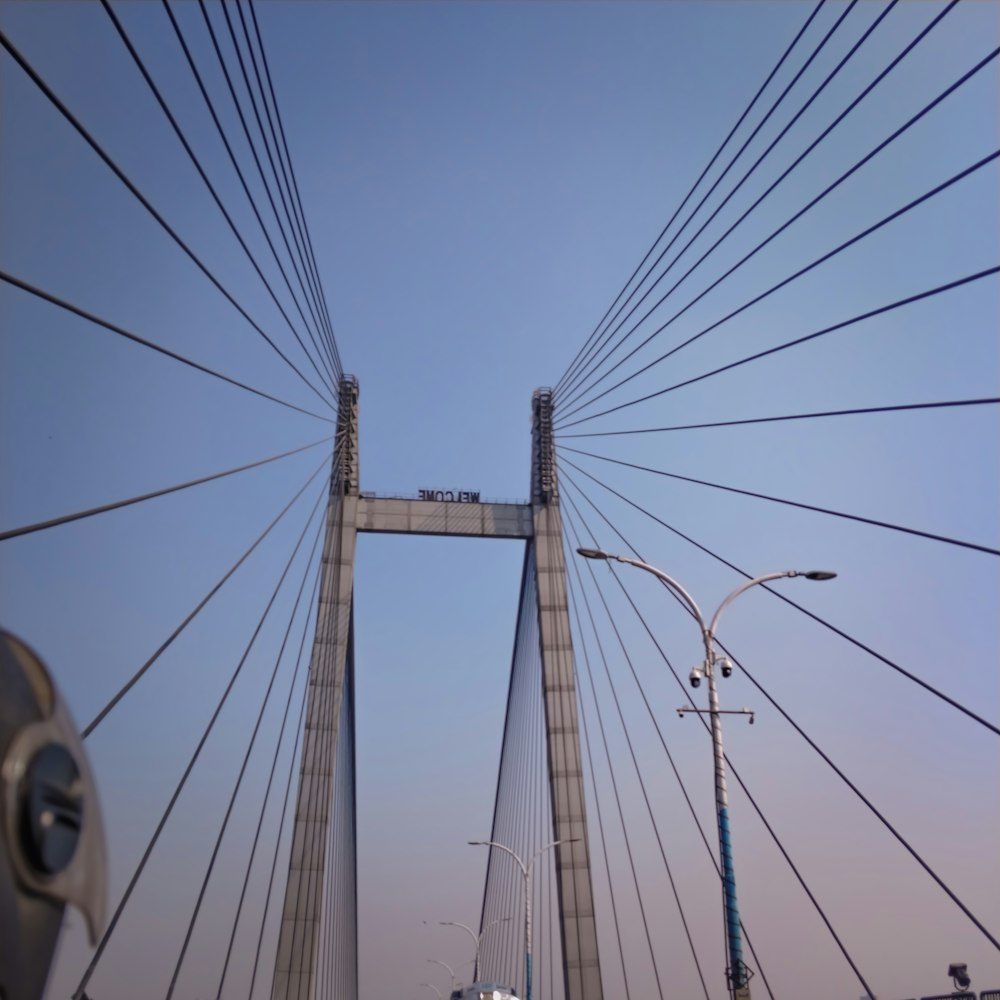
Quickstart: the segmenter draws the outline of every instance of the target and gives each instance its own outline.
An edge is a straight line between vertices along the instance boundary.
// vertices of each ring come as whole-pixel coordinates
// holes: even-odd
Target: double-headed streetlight
[[[488,930],[497,925],[510,919],[509,917],[502,917],[494,920],[485,926],[478,936],[473,929],[464,923],[451,921],[438,922],[440,926],[454,926],[462,929],[472,937],[475,947],[474,965],[473,982],[479,981],[479,957],[482,938],[483,938]]]
[[[753,586],[787,577],[802,577],[809,580],[819,581],[833,579],[837,574],[826,571],[801,571],[791,570],[766,574],[745,582],[728,595],[719,606],[708,625],[695,601],[682,585],[660,569],[639,560],[594,549],[578,548],[577,553],[589,559],[617,561],[645,570],[658,578],[680,597],[700,626],[705,650],[705,659],[701,667],[695,667],[690,674],[691,686],[697,688],[703,676],[708,680],[709,709],[701,710],[688,706],[677,711],[682,716],[687,712],[710,715],[715,775],[715,793],[723,892],[728,965],[726,975],[730,994],[737,1000],[750,1000],[749,978],[751,974],[742,957],[742,943],[730,833],[722,732],[715,671],[717,660],[715,648],[715,634],[722,612],[739,596]],[[732,663],[726,656],[718,663],[724,677],[732,673]],[[731,710],[725,714],[747,714],[753,722],[753,711],[745,709]]]
[[[526,864],[515,852],[508,847],[496,841],[468,841],[471,846],[486,846],[498,848],[511,856],[518,865],[524,878],[525,896],[525,1000],[531,1000],[532,976],[532,944],[531,905],[532,901],[531,880],[534,863],[541,854],[561,844],[575,842],[578,838],[563,840],[556,840],[539,849]]]

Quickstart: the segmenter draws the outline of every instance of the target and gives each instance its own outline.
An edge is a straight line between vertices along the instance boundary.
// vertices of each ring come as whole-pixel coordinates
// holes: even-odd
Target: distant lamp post
[[[443,995],[439,988],[432,984],[426,983],[421,983],[420,986],[423,987],[428,988],[434,991],[439,999],[439,1000],[443,1000]]]
[[[455,972],[448,964],[436,959],[427,959],[427,962],[441,966],[448,972],[451,979],[451,991],[455,991],[457,987],[457,981]]]
[[[809,580],[822,581],[835,578],[837,574],[829,571],[802,571],[790,570],[766,574],[744,582],[724,599],[707,626],[698,605],[682,585],[660,569],[636,559],[608,553],[598,549],[577,548],[578,554],[588,559],[616,561],[645,570],[669,586],[691,612],[700,626],[705,652],[704,662],[692,670],[689,678],[692,688],[699,687],[703,677],[708,680],[709,707],[706,711],[689,706],[677,710],[680,717],[687,713],[710,715],[713,746],[716,806],[723,889],[728,966],[726,972],[728,990],[735,1000],[751,1000],[749,981],[752,973],[743,961],[741,931],[731,844],[721,720],[721,714],[745,714],[753,723],[754,713],[748,708],[724,711],[720,709],[716,685],[716,664],[726,678],[732,673],[732,662],[726,657],[718,660],[715,649],[715,635],[721,614],[735,599],[753,586],[782,578],[802,577]]]
[[[502,917],[492,921],[484,927],[480,934],[476,934],[473,929],[461,922],[447,921],[438,922],[442,926],[454,926],[462,929],[468,933],[473,939],[475,947],[473,981],[476,982],[479,980],[479,957],[482,938],[483,938],[488,930],[497,925],[510,919],[509,917]]]
[[[507,853],[513,858],[520,868],[524,879],[525,889],[525,1000],[531,1000],[532,992],[532,971],[531,880],[534,862],[543,853],[561,844],[576,842],[577,838],[554,841],[539,849],[526,864],[515,852],[508,847],[496,841],[469,841],[470,846],[483,846],[494,847]]]

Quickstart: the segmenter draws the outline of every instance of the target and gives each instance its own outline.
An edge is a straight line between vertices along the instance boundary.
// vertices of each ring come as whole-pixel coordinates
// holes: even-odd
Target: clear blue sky
[[[514,499],[528,494],[530,392],[556,382],[813,7],[813,3],[259,3],[260,22],[344,364],[361,382],[361,488],[402,493],[448,485]],[[489,831],[522,555],[520,544],[365,536],[356,569],[361,1000],[421,996],[420,981],[442,982],[425,958],[464,962],[468,940],[421,920],[478,921],[484,856],[464,843]],[[319,440],[330,426],[213,381],[0,283],[0,530],[155,489]],[[174,350],[307,408],[318,401],[257,337],[3,52],[0,56],[0,268]],[[166,636],[315,469],[321,449],[148,504],[0,544],[2,622],[44,654],[82,726]],[[905,834],[995,935],[1000,929],[1000,780],[996,737],[762,591],[727,614],[724,641]],[[562,454],[751,573],[816,564],[841,573],[822,588],[789,581],[789,596],[994,722],[1000,717],[997,557]],[[605,438],[562,439],[562,444],[640,464],[998,547],[997,408],[973,407]],[[967,961],[978,988],[1000,986],[1000,957],[742,677],[722,688],[726,703],[758,709],[756,725],[727,724],[727,747],[881,1000],[944,991],[948,962]],[[999,315],[995,276],[571,430],[633,429],[824,410],[997,396]],[[298,363],[303,359],[97,2],[6,2],[2,30],[171,223]],[[111,845],[110,898],[116,902],[309,513],[314,488],[90,741]],[[998,263],[998,173],[994,162],[601,400],[610,406]],[[994,61],[617,371],[630,372],[998,148],[997,69]],[[98,1000],[161,995],[305,565],[297,563],[92,986]],[[998,6],[965,0],[680,287],[643,332],[660,324],[998,45]],[[731,793],[741,905],[777,995],[852,1000],[862,992],[740,793]],[[674,269],[677,278],[940,11],[939,2],[898,4]],[[160,4],[114,6],[255,252],[267,253]],[[631,690],[624,704],[669,840],[680,889],[716,996],[722,998],[718,894],[708,862]],[[281,714],[274,704],[177,995],[210,995]],[[628,608],[612,604],[703,820],[711,828],[711,764],[704,736],[672,711],[682,700]],[[675,574],[709,608],[740,578],[571,471],[645,557]],[[715,205],[885,7],[857,4],[709,204]],[[699,658],[698,634],[644,577],[632,589],[684,673]],[[176,4],[176,13],[229,127],[238,128],[196,4]],[[675,911],[655,903],[654,928],[678,996],[697,995]],[[625,806],[654,901],[668,893],[632,783]],[[80,920],[72,916],[50,996],[65,996],[87,961]],[[766,94],[772,101],[846,6],[828,2]],[[609,997],[619,991],[607,922],[601,923]],[[650,989],[649,958],[629,944],[637,982]],[[601,627],[612,671],[626,671],[610,630]],[[242,964],[226,995],[245,996],[250,970]],[[590,510],[599,544],[621,546]],[[635,903],[623,886],[622,905],[636,939]]]

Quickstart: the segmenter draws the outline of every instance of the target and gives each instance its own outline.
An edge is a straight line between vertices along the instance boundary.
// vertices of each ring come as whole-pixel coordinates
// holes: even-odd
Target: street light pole
[[[668,586],[683,602],[700,626],[706,657],[702,669],[708,683],[710,725],[713,744],[715,795],[722,879],[728,966],[726,970],[728,989],[733,1000],[751,1000],[749,981],[751,973],[742,958],[742,940],[732,853],[721,717],[716,681],[715,633],[722,613],[734,600],[751,587],[782,578],[803,577],[810,580],[830,580],[837,574],[826,571],[801,571],[791,570],[766,574],[744,582],[724,599],[707,625],[698,605],[680,583],[658,568],[639,560],[594,549],[578,548],[577,553],[585,558],[621,562],[649,572]],[[696,667],[691,674],[692,687],[700,685],[700,672]],[[686,707],[677,711],[682,717],[685,712],[699,713],[704,710]],[[754,714],[748,709],[741,709],[729,714],[748,714],[752,723]],[[723,674],[728,677],[727,660],[723,660]]]
[[[554,841],[538,849],[526,865],[515,852],[508,847],[496,841],[469,841],[469,845],[495,847],[509,854],[515,861],[521,870],[524,879],[525,889],[525,1000],[531,1000],[532,980],[532,967],[531,878],[534,862],[542,853],[563,843],[570,843],[575,842],[577,838]]]
[[[427,959],[427,962],[441,966],[446,969],[451,979],[451,991],[454,992],[457,987],[457,981],[455,972],[448,964],[436,959]]]
[[[443,1000],[443,995],[439,989],[439,988],[432,984],[426,983],[421,983],[420,986],[428,988],[433,990],[436,994],[439,1000]]]
[[[440,926],[455,926],[460,928],[467,932],[473,939],[475,947],[473,982],[478,982],[479,978],[479,958],[481,942],[487,931],[497,924],[505,922],[511,918],[508,917],[501,917],[492,921],[484,927],[480,934],[476,934],[473,929],[463,923],[451,921],[439,922]]]

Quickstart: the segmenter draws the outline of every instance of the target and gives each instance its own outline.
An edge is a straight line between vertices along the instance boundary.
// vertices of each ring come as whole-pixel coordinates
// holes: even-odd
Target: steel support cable
[[[303,250],[297,235],[292,217],[270,147],[244,60],[242,51],[239,45],[226,3],[220,4],[250,103],[254,118],[257,124],[266,157],[268,161],[292,240],[295,245],[301,267],[308,276],[308,271]],[[204,12],[204,2],[201,0]]]
[[[585,388],[581,388],[565,405],[570,405],[596,387],[641,350],[689,308],[714,289],[855,173],[992,61],[998,53],[994,50],[976,65],[840,176],[700,293],[699,295]],[[959,0],[952,0],[951,4],[906,47],[837,117],[717,239],[631,328],[605,356],[599,364],[609,359],[666,300],[797,167],[926,36]],[[749,176],[749,171],[682,249],[655,282],[654,288],[693,243]],[[574,413],[601,398],[618,386],[614,386],[573,409]],[[773,142],[763,156],[774,147]],[[760,163],[759,159],[750,172]]]
[[[321,520],[282,639],[261,705],[251,733],[243,759],[198,893],[166,994],[166,1000],[170,1000],[173,995],[178,979],[214,868],[246,771],[274,687],[301,600],[322,536],[323,524]],[[317,502],[311,515],[310,522],[321,505]],[[292,686],[299,670],[296,663]]]
[[[633,272],[559,380],[553,392],[553,399],[558,398],[567,379],[574,377],[574,370],[581,364],[585,363],[590,353],[588,349],[616,305],[652,254],[686,204],[707,174],[771,81],[797,44],[826,1],[819,0],[807,19],[759,88],[727,135]],[[623,305],[629,301],[648,276],[649,271],[624,301]],[[620,312],[620,308],[611,321],[615,320]]]
[[[514,728],[505,770],[506,783],[508,787],[506,817],[500,841],[517,850],[521,847],[518,829],[520,815],[518,792],[524,786],[524,756],[520,751],[525,739],[524,703],[525,681],[529,624],[521,638],[515,668],[517,672],[514,690]],[[500,905],[501,911],[512,911],[521,915],[521,927],[524,927],[519,875],[510,858],[499,851],[496,856],[498,873],[506,870],[507,876],[497,875],[504,890]],[[523,962],[518,962],[519,955],[523,958],[523,938],[515,920],[505,936],[506,952],[504,961],[511,982],[523,981]]]
[[[243,76],[255,115],[266,150],[273,148],[274,156],[269,158],[276,185],[279,191],[287,194],[287,200],[282,196],[290,231],[293,233],[300,257],[317,309],[324,316],[320,302],[321,297],[314,280],[312,265],[292,187],[265,89],[256,53],[242,5],[238,0],[235,4],[250,67],[257,86],[254,93],[249,76],[242,63]],[[239,59],[241,51],[231,20],[227,15],[226,20],[233,46]],[[260,118],[257,100],[258,94],[265,119]],[[228,12],[228,7],[223,3],[224,17]],[[263,127],[264,119],[267,123],[267,133]]]
[[[722,875],[719,865],[675,761],[644,690],[640,682],[632,661],[628,658],[627,663],[636,685],[678,784],[689,811],[720,879]],[[593,533],[578,506],[568,493],[562,495],[567,500],[586,531],[594,538]],[[651,631],[650,637],[659,650],[666,665],[675,678],[683,685],[672,663],[659,646]],[[565,480],[593,506],[593,501],[586,497],[570,475],[564,470],[560,470],[561,481]],[[608,522],[613,531],[618,533],[616,528]],[[619,536],[625,544],[629,544],[623,537]],[[578,625],[578,630],[582,636],[582,630]],[[627,591],[624,596],[630,600]]]
[[[616,327],[614,333],[618,332],[638,308],[673,268],[751,176],[819,96],[827,86],[861,47],[899,1],[893,0],[888,4],[882,6],[879,14],[841,60],[814,91],[792,118],[770,143],[720,203],[678,252],[645,293]],[[617,342],[603,357],[591,366],[588,378],[596,372],[676,290],[680,284],[710,256],[746,218],[809,154],[894,67],[904,57],[900,54],[878,78],[826,128],[779,176],[757,199],[698,259]],[[567,400],[566,407],[583,396],[606,378],[649,342],[650,337],[588,386],[578,386],[572,400]],[[671,242],[676,241],[704,202],[704,198],[702,203],[694,210]],[[930,30],[929,26],[904,52],[908,52]],[[706,294],[726,277],[727,273],[701,294]],[[947,13],[948,7],[938,20]],[[952,0],[953,6],[959,0]],[[666,254],[667,247],[660,259]],[[819,197],[825,197],[828,191]]]
[[[865,524],[993,555],[1000,556],[1000,550],[984,545],[872,518],[738,488],[628,462],[581,450],[567,445],[564,450],[572,453],[675,480],[704,486],[730,493],[767,501],[799,509]]]
[[[304,446],[233,468],[164,488],[47,520],[10,529],[0,532],[0,542],[87,518],[181,491],[269,464],[330,442],[332,438],[328,437]]]
[[[331,345],[338,362],[340,358],[332,323],[323,288],[319,275],[318,266],[304,210],[280,110],[259,25],[253,0],[247,0],[252,20],[271,99],[288,169],[312,264],[316,285],[319,290],[324,313],[331,338]]]
[[[491,839],[503,843],[509,834],[510,800],[510,780],[504,780],[511,767],[511,756],[518,743],[520,719],[518,709],[523,672],[517,668],[523,661],[534,594],[534,555],[526,550],[514,644],[511,660],[511,670],[497,784],[497,802]],[[492,894],[497,901],[489,908],[488,915],[492,918],[503,912],[517,912],[516,900],[513,895],[515,873],[511,869],[506,880],[502,874],[503,853],[489,847],[485,893],[489,895],[491,886],[497,886]],[[508,921],[509,926],[500,928],[499,939],[493,949],[493,966],[498,976],[502,969],[512,983],[509,970],[516,968],[517,929],[514,925],[517,921]],[[484,898],[484,928],[487,912]]]
[[[1000,397],[982,398],[858,408],[793,414],[691,424],[612,431],[571,433],[559,435],[560,439],[606,437],[668,432],[695,429],[705,429],[833,417],[878,414],[893,412],[914,411],[1000,404]]]
[[[612,912],[613,922],[618,949],[618,955],[622,973],[626,1000],[630,1000],[631,994],[628,971],[624,958],[624,951],[617,905],[612,878],[600,798],[598,792],[597,779],[587,722],[587,717],[581,691],[580,704],[580,718],[583,744],[586,751],[593,798],[597,820],[597,830],[600,842]],[[572,585],[572,578],[568,577],[569,598],[578,633],[582,640],[583,632],[579,610],[579,603]],[[582,643],[582,650],[589,677],[591,674],[588,650],[586,644]],[[591,698],[596,707],[597,702],[596,691],[592,690]]]
[[[578,398],[597,386],[637,353],[684,312],[719,285],[870,161],[905,133],[994,60],[1000,52],[1000,47],[992,51],[842,174],[707,287],[683,309],[655,331],[574,398]],[[907,47],[793,162],[730,226],[698,259],[619,342],[619,347],[676,289],[690,275],[837,126],[925,36],[947,10]],[[624,382],[620,382],[571,411],[576,412],[606,395]],[[671,267],[703,230],[704,225],[672,262]],[[671,354],[687,345],[682,343]]]
[[[309,629],[309,614],[303,616],[302,632],[294,672],[289,685],[288,694],[263,797],[249,857],[243,879],[237,907],[235,912],[218,985],[212,996],[218,998],[222,996],[253,865],[255,859],[268,804],[293,697],[302,662],[306,639]],[[307,610],[315,606],[321,572],[321,567],[315,574],[311,598],[307,605]],[[302,688],[300,718],[308,691],[308,678]]]
[[[850,4],[846,7],[812,52],[806,61],[781,93],[714,182],[649,268],[636,290],[645,282],[729,172],[799,80],[857,4],[858,0],[851,0]],[[658,277],[613,329],[609,326],[598,349],[598,354],[628,320],[702,230],[707,226],[735,192],[791,126],[790,122],[744,177],[736,186],[685,247]],[[594,362],[593,357],[585,369],[580,370],[564,392],[576,385],[572,399],[561,405],[568,405],[581,394],[580,381],[585,380],[609,355]],[[883,12],[843,61],[847,60],[898,0],[892,0]],[[802,114],[815,97],[816,93],[800,111],[793,122]],[[839,71],[841,63],[834,69],[833,76]],[[634,326],[622,341],[635,331]],[[829,78],[822,84],[820,89],[826,86]],[[612,348],[611,355],[620,344]],[[641,325],[642,319],[636,326]]]
[[[709,1000],[708,990],[673,874],[654,815],[649,797],[611,673],[578,565],[574,560],[573,565],[582,597],[622,730],[672,892],[705,998]],[[662,999],[662,988],[632,855],[629,838],[610,754],[603,718],[597,696],[597,690],[590,668],[589,656],[585,660],[600,731],[633,877],[658,989]],[[602,602],[626,658],[628,654],[603,596],[599,591]],[[579,545],[579,538],[571,515],[567,519],[572,533]],[[593,569],[587,565],[593,578]]]
[[[146,848],[73,995],[73,1000],[83,1000],[86,988],[118,924],[120,918],[168,820],[176,803],[227,700],[272,607],[295,558],[319,504],[318,500],[307,520],[274,590],[263,611],[248,643],[177,785],[174,790]]]
[[[991,943],[1000,951],[1000,944],[943,881],[939,877],[874,805],[797,725],[755,680],[755,685],[806,741],[849,787],[894,837],[908,852]],[[639,505],[618,493],[578,467],[567,458],[566,462],[635,508],[747,579],[751,578],[749,574],[647,511]],[[774,594],[779,593],[766,584],[761,584],[763,588]],[[976,716],[972,716],[989,728],[995,728]],[[806,612],[811,617],[823,624],[828,624],[818,617]],[[804,611],[800,606],[785,598],[786,602]],[[868,649],[851,639],[859,647]],[[969,714],[968,710],[961,709]]]
[[[1000,729],[968,708],[888,658],[786,596],[766,583],[761,587],[874,658],[994,733],[1000,736]],[[680,531],[584,470],[569,459],[563,458],[566,463],[595,483],[713,558],[750,580],[750,575]]]
[[[741,788],[839,949],[868,996],[873,997],[873,992],[815,896],[730,759],[726,755],[725,759],[730,772]],[[683,681],[673,666],[651,628],[615,569],[611,567],[613,577],[682,692],[686,691]],[[569,475],[565,474],[568,481],[637,558],[642,559],[638,551]],[[673,767],[673,762],[658,722],[632,663],[628,661],[631,672],[657,734]],[[678,772],[674,769],[691,812],[718,876],[722,878],[721,870]],[[758,969],[773,1000],[773,994],[746,930],[741,921],[741,928]],[[574,508],[592,539],[596,538],[582,514],[574,503]],[[672,589],[667,588],[668,592],[685,610],[689,610]],[[698,719],[709,734],[710,726],[699,713]],[[601,588],[595,577],[595,585],[601,594]]]
[[[631,374],[617,384],[583,405],[587,406],[641,374],[645,372],[713,330],[867,237],[995,161],[1000,155],[1000,150],[996,150],[961,171],[821,256],[695,334],[656,359]],[[610,413],[661,394],[660,391],[569,422],[564,421],[557,428],[572,426]],[[693,299],[684,309],[688,308],[698,300]],[[677,313],[664,326],[681,314]]]
[[[575,402],[608,378],[673,323],[839,187],[993,61],[1000,50],[995,49],[890,134],[775,229],[643,340],[573,398]],[[787,177],[802,162],[922,38],[918,37],[880,76],[875,79],[711,245],[630,329],[614,348],[621,346]],[[566,416],[580,411],[698,339],[719,324],[715,324],[676,346],[661,357],[573,408]],[[812,264],[807,271],[893,219],[895,214]],[[670,264],[674,264],[703,230],[699,231]],[[897,214],[902,214],[915,206],[910,204]],[[801,275],[797,273],[776,288]],[[939,192],[935,189],[927,198]]]
[[[289,260],[309,309],[318,326],[318,321],[313,309],[307,288],[289,241],[260,159],[227,65],[222,53],[215,31],[203,0],[199,0],[199,7],[224,78],[245,138],[277,225],[279,234],[289,256]],[[343,371],[335,365],[339,378]]]
[[[631,659],[625,657],[630,671],[651,722],[666,756],[713,867],[721,883],[722,873],[717,856],[710,843],[666,741],[665,737]],[[616,573],[616,581],[632,607],[671,674],[683,690],[683,682],[628,592],[622,584]],[[756,952],[751,938],[741,919],[740,928],[758,972],[771,999],[775,999],[763,965]],[[593,540],[594,535],[581,511],[568,493],[563,493],[587,532]],[[590,503],[601,517],[608,521],[590,498],[583,493],[569,474],[564,470],[559,473],[583,497]],[[801,884],[823,917],[824,915],[803,880],[798,876]],[[628,547],[633,548],[608,520],[609,525]],[[746,791],[738,774],[733,767],[733,775]],[[782,845],[772,833],[780,850],[785,853]],[[595,584],[604,601],[600,586],[595,579]],[[671,596],[677,597],[671,590]],[[840,941],[834,933],[835,940]]]
[[[294,177],[291,173],[291,162],[287,143],[284,143],[285,159],[282,158],[282,147],[275,124],[277,113],[276,96],[268,74],[271,99],[276,113],[272,117],[259,66],[242,6],[238,1],[236,8],[246,42],[248,52],[268,124],[281,173],[284,180],[295,226],[298,232],[303,251],[304,267],[315,296],[318,310],[325,321],[331,345],[335,348],[332,326],[329,322],[329,313],[322,289],[318,282],[318,275],[311,242],[309,238]],[[254,22],[262,58],[264,54],[258,25]],[[288,162],[288,171],[285,165],[286,158]]]
[[[653,712],[620,632],[615,622],[606,598],[592,568],[587,566],[610,625],[614,633],[661,744],[667,756],[717,875],[721,880],[722,874],[717,860],[691,802],[685,785],[679,774],[660,727]],[[639,765],[629,740],[629,745],[650,819],[664,863],[698,973],[707,997],[707,989],[678,893],[642,777],[639,773]],[[748,947],[770,997],[775,1000],[769,982],[746,929],[740,919],[740,926]],[[625,723],[618,696],[610,670],[605,666],[608,682],[624,729]],[[567,495],[568,499],[585,530],[593,536],[586,521],[575,502]],[[602,660],[606,664],[601,643],[591,616],[595,637],[601,650]],[[680,682],[672,665],[661,651],[664,659],[676,679]],[[574,536],[579,545],[579,531],[571,524]],[[589,603],[584,592],[584,599],[588,606],[588,615],[590,615]],[[579,568],[575,569],[579,578]],[[627,599],[632,600],[626,592]]]
[[[525,546],[520,589],[520,596],[511,661],[511,670],[509,680],[497,773],[497,780],[490,839],[496,840],[502,786],[503,754],[510,731],[512,696],[515,675],[514,670],[521,633],[521,623],[524,612],[524,594],[528,578],[530,554],[530,542]],[[489,872],[493,857],[493,850],[489,849],[487,853],[486,871],[484,877],[484,889],[479,928],[481,936],[487,925],[487,905],[489,886]]]
[[[146,339],[22,280],[0,269],[0,280],[122,337],[231,385],[300,413],[331,423],[332,419],[296,405],[239,381]]]
[[[570,427],[652,399],[781,352],[849,327],[863,321],[964,286],[994,275],[1000,272],[1000,264],[913,295],[908,296],[823,328],[819,330],[758,352],[674,384],[650,394],[590,416],[566,423],[560,426]],[[561,432],[558,437],[563,438],[571,436]]]
[[[327,463],[328,459],[324,458],[300,489],[231,567],[213,586],[191,611],[132,676],[104,706],[80,734],[83,739],[88,738],[122,699],[170,646],[268,535],[306,490]]]
[[[521,702],[524,685],[523,665],[530,627],[530,618],[522,617],[514,659],[512,663],[513,678],[509,743],[505,743],[502,761],[504,790],[504,801],[502,819],[495,839],[506,844],[512,839],[516,820],[516,791],[519,785],[518,766],[521,758],[516,749],[521,745],[523,733],[523,719],[521,713]],[[516,872],[504,854],[491,848],[491,863],[494,867],[494,877],[499,887],[499,912],[513,912],[518,915],[520,908]],[[498,969],[504,969],[506,977],[513,983],[521,980],[523,969],[519,970],[517,961],[519,934],[516,919],[505,928],[498,957]],[[526,603],[534,598],[534,579],[524,597]]]
[[[299,747],[305,728],[303,724],[310,685],[307,676],[302,695],[298,717],[295,728],[296,735],[288,765],[282,808],[277,828],[278,834],[276,838],[265,899],[260,911],[261,916],[257,944],[253,950],[254,958],[251,981],[247,996],[252,999],[262,949],[264,929],[268,913],[282,837],[285,830],[285,820],[290,793],[292,787]],[[294,822],[289,836],[294,837]],[[221,1000],[221,985],[216,997]]]
[[[177,137],[245,254],[285,321],[319,379],[330,392],[334,393],[332,371],[322,372],[310,354],[288,315],[221,199],[163,96],[108,0],[100,0],[101,4]],[[313,345],[321,362],[325,360],[313,341]],[[304,317],[299,311],[308,333],[312,336]]]
[[[161,1],[214,124],[247,199],[290,295],[303,322],[308,330],[308,325],[290,280],[244,175],[220,120],[214,104],[209,94],[170,4],[168,0]],[[306,295],[306,306],[309,311],[315,326],[319,331],[320,325],[311,308],[311,303]],[[328,352],[325,356],[328,363],[333,361]],[[324,349],[326,344],[321,337]]]
[[[294,289],[269,232],[245,177],[217,113],[213,102],[172,8],[167,0],[162,0],[163,6],[175,35],[210,115],[245,195],[283,280],[298,313],[315,347],[319,349]],[[320,327],[301,282],[299,286],[305,296],[306,308],[310,313],[313,323],[319,332]],[[329,369],[330,355],[325,355],[324,363]]]
[[[224,2],[218,5],[222,11],[226,28],[257,129],[283,211],[284,217],[314,304],[318,309],[318,300],[311,278],[297,217],[291,206],[291,193],[278,146],[260,76],[256,69],[256,60],[239,4],[235,4],[240,18],[247,50],[246,61],[229,10],[229,4]],[[255,92],[247,65],[248,60],[255,71],[258,87]],[[258,92],[261,98],[270,129],[266,129],[258,101]],[[276,165],[272,152],[272,144],[278,160]]]
[[[744,665],[740,663],[720,641],[720,646],[735,662],[751,682],[767,700],[838,776],[863,802],[934,881],[998,951],[1000,951],[1000,943],[975,916],[971,911],[873,804],[831,759],[805,732],[776,701]]]
[[[270,347],[324,403],[330,405],[329,401],[276,344],[208,268],[115,162],[91,134],[45,82],[8,38],[0,29],[0,43],[41,92],[69,123],[131,193],[200,270]]]

